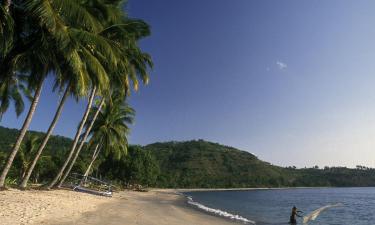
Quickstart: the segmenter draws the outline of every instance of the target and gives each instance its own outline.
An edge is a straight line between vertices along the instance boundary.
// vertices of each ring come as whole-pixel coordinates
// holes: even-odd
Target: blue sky
[[[262,159],[278,165],[289,166],[337,165],[353,167],[358,164],[375,167],[375,26],[374,1],[348,1],[342,0],[320,1],[303,1],[193,0],[187,1],[165,0],[130,0],[127,8],[130,16],[144,19],[152,28],[152,36],[142,41],[142,48],[153,56],[155,67],[151,74],[150,84],[131,96],[130,103],[137,111],[136,121],[129,141],[134,144],[146,144],[158,141],[204,139],[236,147],[253,153]],[[51,93],[51,84],[46,84],[41,102],[31,126],[33,130],[46,131],[58,103],[58,96]],[[73,137],[84,108],[84,101],[77,103],[70,99],[64,110],[62,117],[55,130],[55,134]],[[24,115],[16,120],[12,108],[3,118],[0,125],[20,128]]]

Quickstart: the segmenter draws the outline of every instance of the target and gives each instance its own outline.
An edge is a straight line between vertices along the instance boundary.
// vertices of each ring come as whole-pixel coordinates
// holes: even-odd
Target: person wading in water
[[[302,211],[298,211],[296,207],[294,206],[293,206],[291,214],[289,223],[293,225],[297,224],[296,216],[297,217],[303,217],[297,213],[303,213]]]

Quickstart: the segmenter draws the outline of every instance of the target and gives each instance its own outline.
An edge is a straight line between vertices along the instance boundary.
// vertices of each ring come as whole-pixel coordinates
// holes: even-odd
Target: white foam
[[[315,220],[320,214],[320,213],[329,208],[342,206],[344,204],[340,203],[336,203],[338,204],[333,204],[327,205],[315,210],[306,216],[303,217],[303,223],[306,224],[307,222]]]
[[[197,202],[193,201],[192,197],[188,196],[187,195],[188,203],[189,204],[190,204],[197,207],[198,208],[207,212],[212,213],[216,215],[228,218],[246,223],[256,224],[255,222],[243,217],[239,215],[235,215],[221,210],[217,209],[210,208],[204,205]]]

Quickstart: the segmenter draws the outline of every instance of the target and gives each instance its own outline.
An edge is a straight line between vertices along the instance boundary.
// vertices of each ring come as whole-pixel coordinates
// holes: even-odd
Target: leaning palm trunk
[[[68,84],[55,114],[53,119],[43,140],[43,141],[39,147],[34,159],[27,171],[26,175],[24,176],[21,185],[20,183],[20,188],[26,188],[27,184],[28,181],[36,164],[50,137],[61,114],[64,104],[66,100],[69,95],[70,84]]]
[[[5,180],[8,173],[10,169],[14,159],[16,155],[19,150],[20,146],[27,131],[31,122],[35,111],[39,101],[41,93],[44,80],[44,78],[42,78],[39,83],[35,92],[32,103],[31,104],[28,113],[21,129],[21,131],[18,137],[9,157],[4,167],[0,177],[0,188],[4,188],[5,186]]]
[[[84,137],[83,137],[79,146],[74,157],[65,173],[63,177],[60,181],[58,185],[58,187],[62,187],[61,186],[69,174],[76,161],[83,146],[94,124],[96,119],[98,116],[103,106],[105,101],[103,97],[95,114],[88,128],[85,133]]]
[[[86,171],[83,176],[83,178],[80,183],[80,185],[81,185],[86,182],[87,177],[89,174],[91,170],[91,168],[96,159],[100,152],[101,148],[99,148],[99,143],[98,143],[95,148],[95,149],[93,153],[92,159]]]
[[[10,0],[4,0],[3,5],[3,6],[7,13],[8,11],[9,13],[10,6],[12,3],[12,1]]]
[[[77,144],[84,125],[86,121],[90,111],[91,107],[95,94],[96,88],[94,87],[91,92],[87,106],[83,117],[78,129],[77,130],[74,141],[68,156],[63,165],[60,169],[58,173],[53,180],[47,187],[49,189],[53,187],[58,181],[62,175],[71,158],[73,155],[75,148]]]

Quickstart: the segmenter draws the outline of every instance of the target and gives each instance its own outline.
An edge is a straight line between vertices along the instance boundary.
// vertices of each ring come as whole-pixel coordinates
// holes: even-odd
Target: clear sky
[[[354,166],[358,164],[375,167],[375,1],[333,0],[329,1],[207,0],[130,0],[127,8],[131,17],[142,18],[152,26],[152,36],[142,41],[142,48],[153,56],[155,67],[151,74],[150,84],[131,96],[130,103],[137,111],[136,121],[129,141],[134,144],[146,144],[158,141],[202,139],[233,146],[251,152],[263,160],[282,166]],[[51,85],[47,84],[31,127],[34,130],[46,131],[57,105],[58,96],[51,93]],[[84,108],[84,101],[78,104],[71,100],[64,110],[61,120],[56,127],[55,134],[73,137]],[[24,114],[17,121],[12,108],[3,118],[0,125],[20,128]]]

